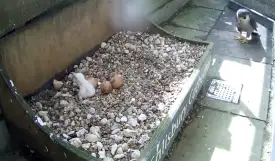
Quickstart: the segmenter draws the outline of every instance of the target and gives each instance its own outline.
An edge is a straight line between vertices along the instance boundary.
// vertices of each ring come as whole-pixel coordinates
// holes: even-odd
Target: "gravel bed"
[[[96,87],[96,91],[94,96],[84,99],[78,97],[79,86],[76,83],[72,73],[62,80],[56,81],[60,84],[56,88],[44,90],[37,95],[32,97],[29,102],[32,108],[53,131],[64,140],[79,148],[86,150],[92,155],[104,159],[105,161],[118,160],[122,161],[135,160],[140,156],[141,149],[149,142],[151,136],[166,115],[175,100],[197,64],[207,46],[195,45],[184,42],[180,42],[172,38],[162,37],[158,34],[150,34],[138,32],[126,31],[122,31],[112,36],[113,37],[106,42],[101,43],[101,47],[92,55],[82,60],[80,64],[74,66],[76,72],[83,73],[87,80],[90,77],[99,79],[99,82],[109,81],[115,73],[121,73],[123,76],[123,86],[118,89],[114,89],[108,94],[102,94],[100,88]]]

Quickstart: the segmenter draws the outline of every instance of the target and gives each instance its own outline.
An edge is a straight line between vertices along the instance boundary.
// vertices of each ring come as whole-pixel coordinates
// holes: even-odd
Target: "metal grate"
[[[228,102],[237,104],[239,101],[239,100],[243,85],[241,84],[230,83],[225,81],[214,79],[213,79],[210,85],[206,95],[207,97],[211,98]]]

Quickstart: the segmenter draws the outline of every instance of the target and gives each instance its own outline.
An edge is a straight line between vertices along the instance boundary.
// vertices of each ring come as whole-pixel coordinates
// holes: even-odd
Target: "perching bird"
[[[250,37],[254,30],[257,31],[257,24],[251,13],[246,9],[240,9],[236,12],[237,28],[240,33],[240,36],[235,38],[238,40],[241,40],[242,43],[246,43],[248,38]],[[246,32],[246,37],[244,37],[242,36],[242,32]]]
[[[85,79],[84,75],[81,73],[74,73],[73,71],[72,75],[76,78],[76,83],[78,84],[79,88],[78,96],[81,101],[82,97],[83,99],[94,96],[95,94],[95,89],[93,85]]]

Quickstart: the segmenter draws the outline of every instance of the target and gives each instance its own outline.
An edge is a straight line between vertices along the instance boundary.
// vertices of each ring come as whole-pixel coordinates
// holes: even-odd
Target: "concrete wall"
[[[27,21],[40,14],[43,13],[49,9],[54,7],[58,7],[65,6],[74,2],[78,0],[23,0],[25,1],[19,0],[1,0],[0,3],[0,21],[1,19],[0,28],[0,36],[1,36],[14,29],[22,25]]]
[[[235,0],[235,1],[240,3],[250,8],[255,10],[256,11],[269,17],[275,20],[275,0]]]

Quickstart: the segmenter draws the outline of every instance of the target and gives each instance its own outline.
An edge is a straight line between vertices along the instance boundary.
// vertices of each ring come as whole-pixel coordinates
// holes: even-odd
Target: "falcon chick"
[[[79,90],[78,95],[80,100],[90,97],[91,97],[95,95],[95,89],[93,85],[88,81],[87,81],[82,73],[76,73],[72,72],[73,77],[74,75],[75,81],[79,87]]]
[[[257,24],[251,13],[246,9],[240,9],[236,12],[237,28],[240,34],[240,36],[235,38],[235,39],[239,40],[243,43],[246,43],[248,38],[250,37],[254,30],[257,31]],[[242,36],[242,32],[246,32],[246,37],[244,37]]]

